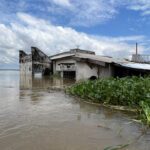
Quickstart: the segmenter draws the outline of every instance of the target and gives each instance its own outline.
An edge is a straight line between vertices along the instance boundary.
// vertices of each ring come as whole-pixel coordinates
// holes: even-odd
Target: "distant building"
[[[132,57],[132,61],[137,63],[141,63],[150,64],[150,55],[144,55],[138,54],[138,43],[136,43],[136,54],[133,54]]]
[[[132,56],[132,60],[133,62],[142,63],[150,64],[150,55],[145,55],[137,54],[133,54]]]

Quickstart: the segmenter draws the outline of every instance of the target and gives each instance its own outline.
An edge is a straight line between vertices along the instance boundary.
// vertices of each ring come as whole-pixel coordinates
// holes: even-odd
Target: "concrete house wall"
[[[73,63],[76,64],[76,61],[70,58],[62,58],[64,59],[60,59],[56,61],[56,72],[63,71],[60,66],[60,64],[64,63],[65,64]],[[70,71],[74,71],[75,70],[70,70]],[[69,71],[69,69],[67,70]],[[64,69],[64,71],[65,71],[65,70]]]
[[[114,75],[114,67],[110,64],[106,64],[106,66],[105,67],[101,66],[98,66],[98,70],[99,68],[98,73],[98,78],[107,78],[115,76]]]
[[[28,75],[32,74],[32,63],[31,62],[28,62],[24,63],[20,63],[20,74],[24,74]]]
[[[60,74],[62,78],[64,77],[64,73],[67,72],[68,72],[69,75],[69,72],[74,72],[75,75],[73,76],[76,76],[76,61],[69,57],[67,58],[58,59],[54,61],[53,62],[53,74]]]
[[[19,58],[20,70],[20,74],[24,74],[28,75],[32,74],[32,59],[31,55],[26,54],[24,51],[20,50],[19,53]]]
[[[86,80],[94,76],[94,77],[98,78],[98,69],[97,65],[91,65],[91,67],[88,63],[84,62],[77,62],[76,65],[76,69],[77,67],[76,72],[76,81]]]
[[[75,60],[71,57],[67,57],[69,58],[56,59],[58,60],[53,61],[53,73],[55,74],[59,73],[61,76],[62,78],[63,76],[63,72],[65,71],[69,71],[67,72],[71,71],[73,72],[74,70],[75,74],[75,80],[77,81],[89,79],[90,77],[94,76],[98,78],[98,67],[96,65],[92,65],[88,64],[85,62],[80,62]],[[68,64],[70,63],[75,64],[75,66],[72,70],[72,68],[66,69],[62,69],[60,65],[61,64]]]
[[[91,63],[91,65],[85,62],[77,62],[76,78],[77,81],[90,79],[91,77],[102,78],[106,78],[113,77],[114,75],[114,68],[111,64],[107,64],[105,67],[98,65],[93,64],[93,66]]]
[[[77,61],[72,58],[62,58],[64,59],[59,59],[54,61],[53,66],[54,73],[59,73],[63,78],[63,73],[61,72],[66,71],[75,71],[76,76],[75,77],[76,81],[81,81],[89,79],[92,77],[100,78],[107,77],[105,78],[110,77],[114,76],[113,75],[113,66],[109,65],[109,64],[105,66],[105,67],[93,64],[91,64],[87,62]],[[62,64],[63,62],[65,64],[70,63],[74,63],[75,65],[75,69],[72,69],[64,70],[60,68],[60,64]]]
[[[63,77],[63,76],[62,72],[66,71],[70,72],[68,71],[75,71],[75,75],[76,73],[75,77],[76,81],[84,80],[88,79],[93,76],[99,77],[98,76],[98,67],[94,65],[91,66],[84,62],[79,62],[71,58],[62,58],[64,59],[60,59],[53,61],[53,72],[56,73],[60,73],[61,77]],[[67,64],[71,63],[76,65],[75,66],[73,69],[70,69],[70,68],[66,70],[67,69],[61,69],[60,64],[64,63],[62,64]]]

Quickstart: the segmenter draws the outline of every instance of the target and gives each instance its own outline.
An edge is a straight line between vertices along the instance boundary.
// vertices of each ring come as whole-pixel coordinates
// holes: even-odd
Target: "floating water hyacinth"
[[[98,80],[92,81],[88,80],[88,81],[76,83],[76,84],[68,88],[67,87],[67,92],[75,96],[77,96],[83,99],[87,99],[91,101],[91,102],[100,103],[107,105],[107,104],[124,106],[128,106],[132,108],[137,108],[139,114],[140,111],[140,119],[145,120],[149,125],[150,123],[150,76],[144,77],[138,76],[132,76],[134,77],[114,78],[103,78]],[[140,104],[143,104],[140,102],[145,102],[143,103],[147,105],[145,106]]]

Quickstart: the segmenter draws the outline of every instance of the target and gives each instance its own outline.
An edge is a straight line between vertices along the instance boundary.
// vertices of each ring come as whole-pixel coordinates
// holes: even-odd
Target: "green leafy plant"
[[[141,116],[142,114],[142,120],[143,118],[145,122],[146,120],[147,124],[150,124],[150,108],[147,102],[141,101],[140,101],[139,105],[140,105],[142,109],[141,113],[142,111]]]
[[[107,147],[103,150],[120,150],[130,145],[130,143],[126,144],[123,145],[122,143],[122,145],[112,146]]]
[[[137,76],[132,76],[134,77],[114,78],[103,78],[98,80],[90,81],[90,80],[83,82],[77,83],[67,89],[67,92],[75,96],[79,97],[83,99],[87,99],[93,102],[97,103],[101,103],[115,105],[128,106],[132,108],[137,108],[138,110],[139,118],[143,120],[143,117],[149,125],[150,123],[150,76],[145,77]]]

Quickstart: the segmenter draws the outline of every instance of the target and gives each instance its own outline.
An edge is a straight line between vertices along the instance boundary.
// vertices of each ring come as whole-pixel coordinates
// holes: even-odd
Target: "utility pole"
[[[138,43],[136,43],[136,55],[138,55]]]

